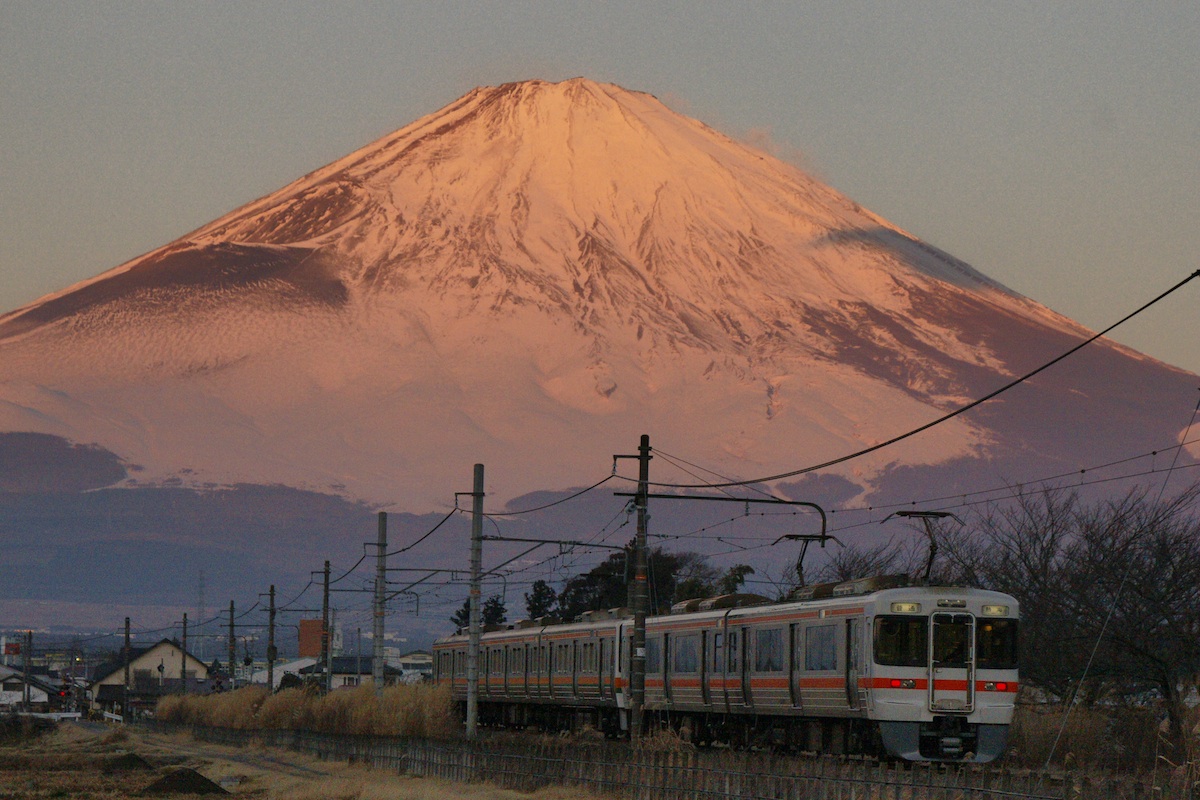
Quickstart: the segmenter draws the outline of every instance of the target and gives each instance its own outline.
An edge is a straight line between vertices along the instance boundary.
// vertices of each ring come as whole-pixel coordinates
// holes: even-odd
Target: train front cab
[[[872,626],[871,716],[877,720],[884,750],[891,756],[913,761],[952,760],[992,761],[1003,753],[1014,709],[1017,686],[1017,604],[1014,598],[997,593],[935,588],[914,594],[898,590],[881,594]]]

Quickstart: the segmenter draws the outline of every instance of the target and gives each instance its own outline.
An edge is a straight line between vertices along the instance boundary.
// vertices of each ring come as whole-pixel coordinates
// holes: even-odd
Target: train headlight
[[[986,682],[983,687],[985,691],[1007,692],[1010,686],[1005,682]]]
[[[913,614],[920,613],[921,609],[921,604],[912,602],[893,602],[891,605],[891,612],[901,614]]]
[[[984,605],[982,608],[982,616],[1000,617],[1007,616],[1010,608],[1006,605]]]
[[[899,689],[912,689],[916,687],[916,682],[912,679],[890,679],[890,688]]]

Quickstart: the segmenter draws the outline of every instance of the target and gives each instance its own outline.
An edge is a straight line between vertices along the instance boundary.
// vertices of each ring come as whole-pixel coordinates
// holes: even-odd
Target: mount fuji
[[[0,481],[10,504],[99,493],[115,504],[150,490],[175,499],[274,489],[293,507],[298,497],[368,526],[348,538],[370,538],[370,509],[384,507],[418,516],[448,507],[478,461],[488,465],[488,507],[592,484],[610,470],[612,453],[632,452],[640,435],[719,474],[743,478],[780,473],[860,450],[985,395],[1077,344],[1091,332],[911,235],[790,165],[672,111],[648,94],[578,79],[479,88],[424,118],[142,257],[0,317],[0,432]],[[1177,444],[1195,399],[1196,376],[1102,339],[991,402],[891,448],[774,489],[795,499],[862,504],[944,495],[1071,470]],[[78,526],[56,515],[56,541],[216,549],[194,560],[239,558],[269,539],[257,562],[264,576],[287,554],[315,556],[329,541],[283,545],[274,524],[250,519],[279,507],[265,501],[233,516],[224,540],[188,527],[137,531],[80,509]],[[14,550],[48,514],[33,511],[0,529]],[[49,572],[8,592],[27,601],[55,584]],[[52,561],[29,554],[24,564],[52,571]]]

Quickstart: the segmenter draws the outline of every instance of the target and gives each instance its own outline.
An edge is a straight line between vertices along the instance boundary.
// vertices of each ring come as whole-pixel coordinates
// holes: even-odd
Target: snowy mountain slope
[[[650,96],[579,79],[554,84],[535,81],[483,88],[148,255],[0,318],[0,430],[44,432],[103,446],[142,468],[138,481],[184,477],[188,483],[273,483],[328,490],[421,512],[447,502],[476,460],[487,463],[495,499],[590,483],[641,435],[730,474],[769,474],[830,458],[889,437],[995,388],[1070,346],[1087,331],[884,221],[789,165],[672,112]],[[1170,443],[1185,419],[1173,410],[1194,378],[1123,349],[1101,344],[1063,372],[843,471],[862,487],[882,492],[898,467],[908,468],[897,487],[917,492],[910,468],[971,464],[988,477],[1099,458],[1129,445],[1144,449]]]

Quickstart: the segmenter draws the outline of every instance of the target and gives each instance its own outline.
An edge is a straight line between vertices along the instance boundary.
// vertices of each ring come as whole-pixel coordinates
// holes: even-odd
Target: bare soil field
[[[411,778],[358,765],[322,761],[283,750],[226,747],[196,741],[185,735],[161,735],[133,728],[114,728],[93,723],[63,723],[55,731],[23,737],[11,737],[0,743],[0,800],[29,800],[45,798],[67,798],[83,800],[142,797],[168,797],[180,800],[226,796],[275,800],[523,800],[603,800],[600,796],[569,788],[549,788],[527,795],[484,784],[460,784],[431,779]]]

